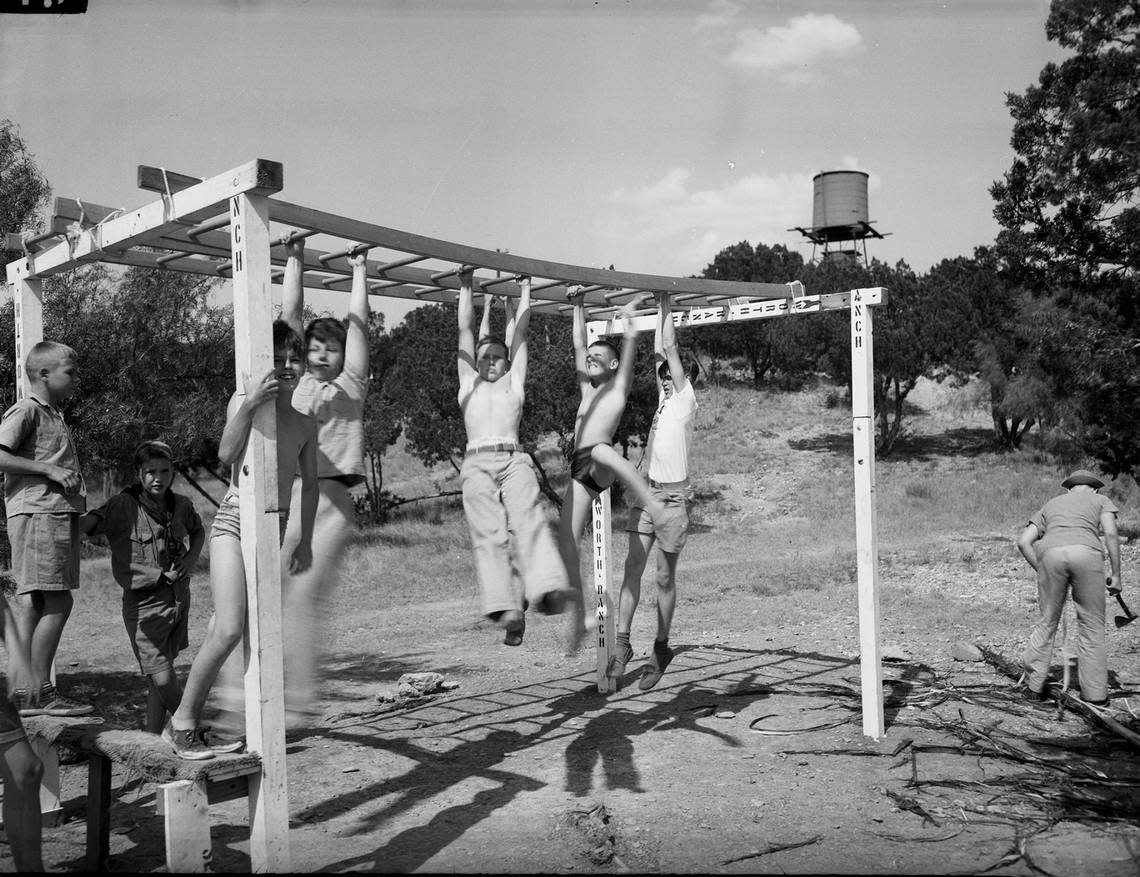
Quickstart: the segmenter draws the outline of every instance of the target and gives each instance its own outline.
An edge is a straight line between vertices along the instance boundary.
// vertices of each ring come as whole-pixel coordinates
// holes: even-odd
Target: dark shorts
[[[67,591],[79,588],[79,515],[73,512],[55,513],[42,512],[8,516],[8,535],[11,546],[11,574],[17,583],[17,594],[26,594],[38,591]]]
[[[571,459],[571,477],[580,483],[593,493],[598,494],[602,493],[612,484],[612,480],[604,486],[600,485],[595,478],[595,463],[592,457],[592,448],[598,445],[592,445],[574,450]]]
[[[122,605],[123,620],[142,673],[149,675],[172,670],[174,661],[180,652],[188,647],[188,622],[190,607],[189,577],[173,583],[164,580],[150,588],[124,591]]]
[[[625,530],[629,532],[655,536],[661,550],[670,554],[678,554],[686,543],[689,524],[687,509],[688,490],[669,490],[650,485],[650,492],[653,497],[662,503],[665,508],[664,518],[655,523],[647,511],[635,506],[630,508]]]
[[[0,749],[27,738],[21,721],[17,707],[9,698],[9,694],[7,690],[6,679],[0,685]]]

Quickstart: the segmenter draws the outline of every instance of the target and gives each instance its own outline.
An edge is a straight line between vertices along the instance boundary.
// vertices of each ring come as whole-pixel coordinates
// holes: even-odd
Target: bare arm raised
[[[624,395],[628,394],[632,382],[637,341],[639,331],[634,324],[633,319],[637,306],[644,296],[638,296],[621,307],[619,315],[623,321],[623,339],[618,371],[614,378],[616,387]]]
[[[508,303],[507,308],[508,317],[506,341],[510,348],[512,384],[519,392],[523,391],[527,374],[528,360],[528,348],[527,335],[530,317],[530,296],[531,278],[521,276],[518,280],[520,288],[520,300],[518,310],[512,317]]]
[[[458,365],[460,377],[475,371],[475,340],[472,330],[474,311],[472,285],[473,269],[465,267],[459,274],[460,286],[458,301]]]
[[[303,280],[305,239],[290,239],[285,240],[287,258],[283,280],[282,318],[299,336],[304,337],[303,314],[304,303]]]
[[[668,363],[670,375],[675,391],[680,392],[688,380],[680,355],[676,339],[676,333],[672,315],[670,298],[667,293],[656,293],[659,319],[655,339],[655,353]]]
[[[581,385],[589,382],[586,359],[588,346],[585,319],[584,294],[581,286],[567,286],[567,297],[573,308],[573,319],[572,336],[575,358],[575,368],[578,380]]]
[[[370,310],[368,295],[366,251],[358,250],[349,255],[348,260],[353,269],[353,275],[347,319],[344,368],[358,377],[365,378],[369,375],[370,360],[368,340],[368,325]]]

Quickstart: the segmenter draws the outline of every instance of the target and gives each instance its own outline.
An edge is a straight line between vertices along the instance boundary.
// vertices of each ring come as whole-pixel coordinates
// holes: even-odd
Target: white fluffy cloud
[[[782,243],[795,249],[803,239],[789,228],[811,224],[813,172],[773,175],[753,174],[734,179],[718,188],[697,188],[692,185],[692,171],[674,167],[659,179],[641,188],[622,188],[611,194],[612,210],[605,221],[603,231],[610,239],[623,241],[629,263],[617,266],[630,270],[673,275],[699,274],[721,249],[744,240],[771,245]]]
[[[863,48],[863,39],[856,27],[831,14],[809,13],[791,18],[784,24],[761,29],[755,28],[729,29],[735,10],[729,12],[720,5],[721,0],[717,0],[711,8],[709,14],[698,19],[698,26],[708,30],[721,30],[721,36],[730,42],[724,58],[725,63],[743,69],[772,73],[788,81],[806,81],[819,77],[815,67],[824,59],[844,57]]]

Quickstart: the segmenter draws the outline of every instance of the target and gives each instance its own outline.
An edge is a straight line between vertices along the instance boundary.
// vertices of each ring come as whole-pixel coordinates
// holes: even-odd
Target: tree
[[[990,188],[1001,225],[996,247],[1007,271],[1058,310],[1065,330],[1041,335],[1039,357],[1056,391],[1070,394],[1059,400],[1068,413],[1067,431],[1112,474],[1134,472],[1140,464],[1140,429],[1135,412],[1136,375],[1140,374],[1140,315],[1137,270],[1140,266],[1140,107],[1136,72],[1140,67],[1140,17],[1135,4],[1106,0],[1054,0],[1046,24],[1047,37],[1074,53],[1063,62],[1046,64],[1037,83],[1021,95],[1006,95],[1014,122],[1011,143],[1016,155],[1010,170]],[[1056,344],[1066,345],[1066,355],[1058,356]]]
[[[798,325],[790,325],[783,321],[762,320],[752,322],[732,323],[704,328],[693,343],[702,351],[713,357],[744,357],[751,369],[753,386],[760,389],[767,374],[772,370],[801,373],[811,370],[813,358],[803,344],[803,338]],[[780,244],[772,247],[759,243],[754,248],[745,240],[720,251],[702,273],[706,279],[780,283],[795,280],[803,269],[803,258]]]
[[[4,245],[6,233],[37,232],[42,224],[37,212],[47,206],[51,192],[48,182],[39,169],[21,137],[15,124],[4,118],[0,123],[0,249],[5,256],[4,262],[20,257],[21,253],[8,251]]]
[[[159,270],[134,268],[121,272],[98,265],[50,278],[45,284],[45,337],[71,346],[80,354],[80,388],[68,411],[82,459],[87,466],[116,473],[123,479],[133,474],[133,450],[140,440],[159,437],[172,445],[180,462],[192,468],[217,466],[217,445],[224,423],[226,405],[235,385],[232,309],[210,304],[214,282],[197,276]]]
[[[1002,180],[994,183],[990,191],[996,201],[995,216],[1003,229],[997,243],[1012,265],[1069,282],[1097,276],[1105,272],[1134,276],[1140,264],[1140,207],[1135,205],[1140,188],[1140,98],[1137,91],[1137,71],[1140,67],[1140,17],[1135,4],[1109,0],[1054,0],[1045,27],[1047,38],[1076,53],[1059,64],[1048,63],[1040,74],[1038,83],[1022,95],[1006,94],[1014,123],[1011,144],[1017,156]]]
[[[393,405],[379,389],[384,386],[389,372],[395,364],[395,348],[384,329],[384,314],[372,312],[370,316],[368,329],[370,360],[370,391],[366,397],[363,416],[364,454],[366,467],[364,507],[358,509],[358,515],[372,523],[381,523],[386,519],[387,509],[393,498],[383,487],[383,467],[382,458],[387,448],[394,444],[402,433],[402,426]]]

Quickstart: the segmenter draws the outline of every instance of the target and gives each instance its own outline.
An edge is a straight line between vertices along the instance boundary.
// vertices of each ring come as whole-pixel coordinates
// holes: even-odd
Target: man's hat
[[[1104,482],[1094,474],[1088,470],[1080,469],[1075,471],[1071,474],[1063,481],[1061,486],[1068,489],[1076,485],[1087,485],[1097,489],[1104,487]]]

